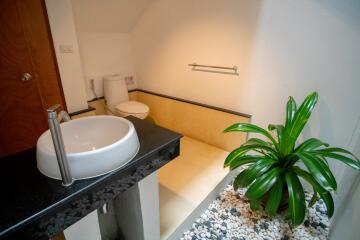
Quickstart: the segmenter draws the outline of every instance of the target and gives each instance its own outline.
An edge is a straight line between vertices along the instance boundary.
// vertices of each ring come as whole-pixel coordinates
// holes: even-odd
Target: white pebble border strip
[[[270,240],[274,239],[279,240],[301,239],[320,240],[327,239],[330,224],[326,212],[326,207],[322,200],[318,200],[314,207],[306,209],[306,216],[303,224],[295,228],[290,225],[290,220],[285,218],[284,214],[279,214],[273,217],[268,217],[264,211],[251,211],[249,202],[244,197],[246,189],[241,189],[236,192],[233,189],[232,185],[228,185],[215,201],[211,203],[206,211],[193,223],[192,228],[184,233],[181,240],[204,240],[208,239],[223,240]],[[306,192],[306,201],[308,202],[312,196]]]

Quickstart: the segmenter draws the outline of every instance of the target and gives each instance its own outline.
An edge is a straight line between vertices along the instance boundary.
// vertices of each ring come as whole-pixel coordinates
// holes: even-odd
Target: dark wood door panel
[[[36,73],[32,64],[30,52],[23,28],[16,1],[10,0],[1,0],[0,3],[0,96],[0,157],[35,146],[37,139],[41,133],[47,129],[47,123],[45,118],[41,99],[36,81]],[[21,74],[27,72],[33,75],[33,79],[26,81],[21,81]]]
[[[44,0],[16,0],[24,28],[25,36],[30,47],[31,58],[37,75],[37,82],[44,109],[56,103],[61,104],[65,110],[66,107],[62,88],[55,55],[47,14]]]

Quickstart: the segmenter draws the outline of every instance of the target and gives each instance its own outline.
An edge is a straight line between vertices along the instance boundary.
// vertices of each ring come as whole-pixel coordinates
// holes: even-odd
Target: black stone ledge
[[[1,209],[0,222],[0,239],[48,239],[76,222],[129,188],[179,155],[181,135],[177,133],[130,116],[128,118],[135,126],[140,142],[140,149],[135,158],[119,170],[94,178],[75,181],[73,185],[66,188],[61,185],[61,181],[46,177],[37,170],[35,149],[27,150],[0,160],[0,189],[1,193],[0,202]]]

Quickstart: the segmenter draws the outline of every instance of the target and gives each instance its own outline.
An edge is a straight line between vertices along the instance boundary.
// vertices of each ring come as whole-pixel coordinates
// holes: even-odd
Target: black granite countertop
[[[145,177],[158,169],[174,158],[179,155],[181,135],[171,131],[133,117],[127,117],[135,126],[140,142],[140,149],[136,157],[122,168],[113,172],[94,178],[75,181],[73,185],[66,188],[61,185],[61,181],[49,178],[41,174],[36,168],[36,149],[27,150],[0,160],[0,189],[1,193],[0,202],[1,211],[0,218],[0,239],[46,239],[56,234],[112,199],[120,193],[125,191]]]

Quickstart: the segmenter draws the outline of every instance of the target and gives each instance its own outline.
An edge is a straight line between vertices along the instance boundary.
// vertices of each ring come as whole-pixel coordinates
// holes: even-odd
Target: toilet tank
[[[111,108],[115,107],[118,104],[127,101],[129,101],[128,91],[127,86],[123,77],[119,74],[115,74],[113,75],[105,76],[103,80],[104,82],[104,96],[108,107]]]

